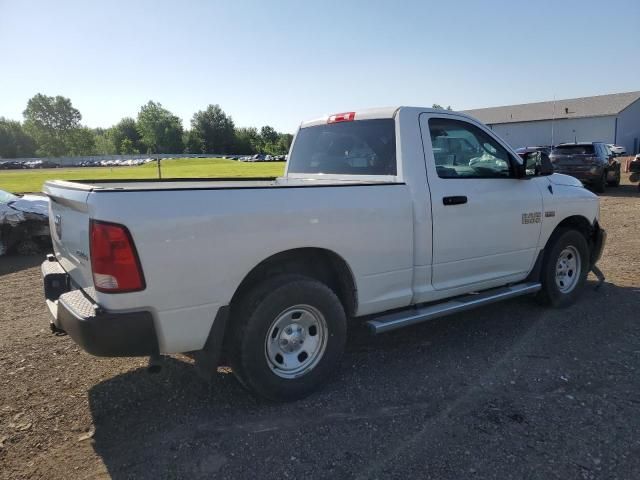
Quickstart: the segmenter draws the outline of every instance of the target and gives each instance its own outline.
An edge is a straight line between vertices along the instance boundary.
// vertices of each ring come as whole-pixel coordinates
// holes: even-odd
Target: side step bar
[[[409,309],[381,315],[366,322],[372,333],[378,334],[452,314],[461,312],[485,305],[523,295],[534,293],[541,289],[541,283],[531,282],[491,289],[475,294],[469,294],[439,303],[415,307]]]

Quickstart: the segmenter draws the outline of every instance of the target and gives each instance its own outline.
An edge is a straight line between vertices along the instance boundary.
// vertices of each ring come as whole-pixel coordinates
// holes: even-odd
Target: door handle
[[[454,205],[466,204],[467,202],[467,196],[446,196],[448,197],[443,197],[443,203],[445,206]]]

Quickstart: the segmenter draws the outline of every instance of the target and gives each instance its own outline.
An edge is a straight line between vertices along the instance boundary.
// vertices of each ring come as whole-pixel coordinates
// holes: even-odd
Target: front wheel
[[[232,334],[229,346],[231,367],[241,384],[254,393],[271,400],[280,401],[299,399],[311,393],[334,371],[343,353],[346,341],[346,317],[342,304],[334,292],[324,284],[312,278],[296,275],[279,275],[257,286],[239,301],[237,308],[232,307]]]
[[[618,187],[620,184],[621,180],[621,176],[620,165],[617,165],[617,167],[614,171],[614,175],[613,179],[607,181],[607,185],[611,187]]]
[[[583,287],[589,271],[589,249],[586,239],[579,231],[571,229],[561,229],[553,235],[545,252],[541,275],[542,288],[537,297],[542,303],[556,307],[566,307],[575,302]]]

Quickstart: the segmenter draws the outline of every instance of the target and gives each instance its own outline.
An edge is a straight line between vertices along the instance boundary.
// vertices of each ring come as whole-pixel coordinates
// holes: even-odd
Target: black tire
[[[580,294],[590,269],[589,246],[583,234],[576,230],[570,229],[560,229],[553,234],[546,247],[540,276],[542,288],[538,295],[538,300],[543,304],[561,308],[566,307],[574,303]],[[556,271],[561,252],[572,249],[567,247],[575,249],[579,255],[580,272],[576,274],[575,285],[570,291],[563,292],[556,281]]]
[[[347,323],[344,309],[339,299],[333,291],[324,284],[314,279],[300,275],[282,274],[274,277],[256,286],[238,301],[237,306],[232,306],[231,317],[231,334],[228,341],[229,360],[231,368],[241,384],[251,392],[267,399],[275,401],[287,401],[303,398],[317,389],[336,368],[344,351],[347,334]],[[282,314],[294,306],[310,306],[323,316],[326,328],[321,330],[326,341],[323,353],[315,356],[317,363],[292,378],[285,378],[275,373],[279,369],[275,361],[267,360],[267,347],[268,337],[273,338],[277,330],[274,326],[277,319],[282,318]],[[313,331],[311,326],[305,333],[310,339]],[[321,326],[315,333],[320,335]]]
[[[607,181],[607,185],[611,187],[617,187],[620,185],[621,179],[620,165],[618,164],[616,169],[615,170],[615,176],[613,180]]]
[[[605,170],[599,178],[599,179],[594,181],[592,184],[592,189],[597,193],[604,193],[606,188],[607,180],[607,171]]]

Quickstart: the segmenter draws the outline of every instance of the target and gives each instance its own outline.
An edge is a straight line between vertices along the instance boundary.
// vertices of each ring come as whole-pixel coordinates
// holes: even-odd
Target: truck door
[[[476,284],[503,278],[508,282],[519,275],[524,277],[534,263],[541,228],[542,212],[542,195],[534,179],[516,179],[514,165],[516,160],[511,152],[484,127],[462,116],[424,113],[419,117],[432,207],[433,239],[432,285],[436,291]]]

